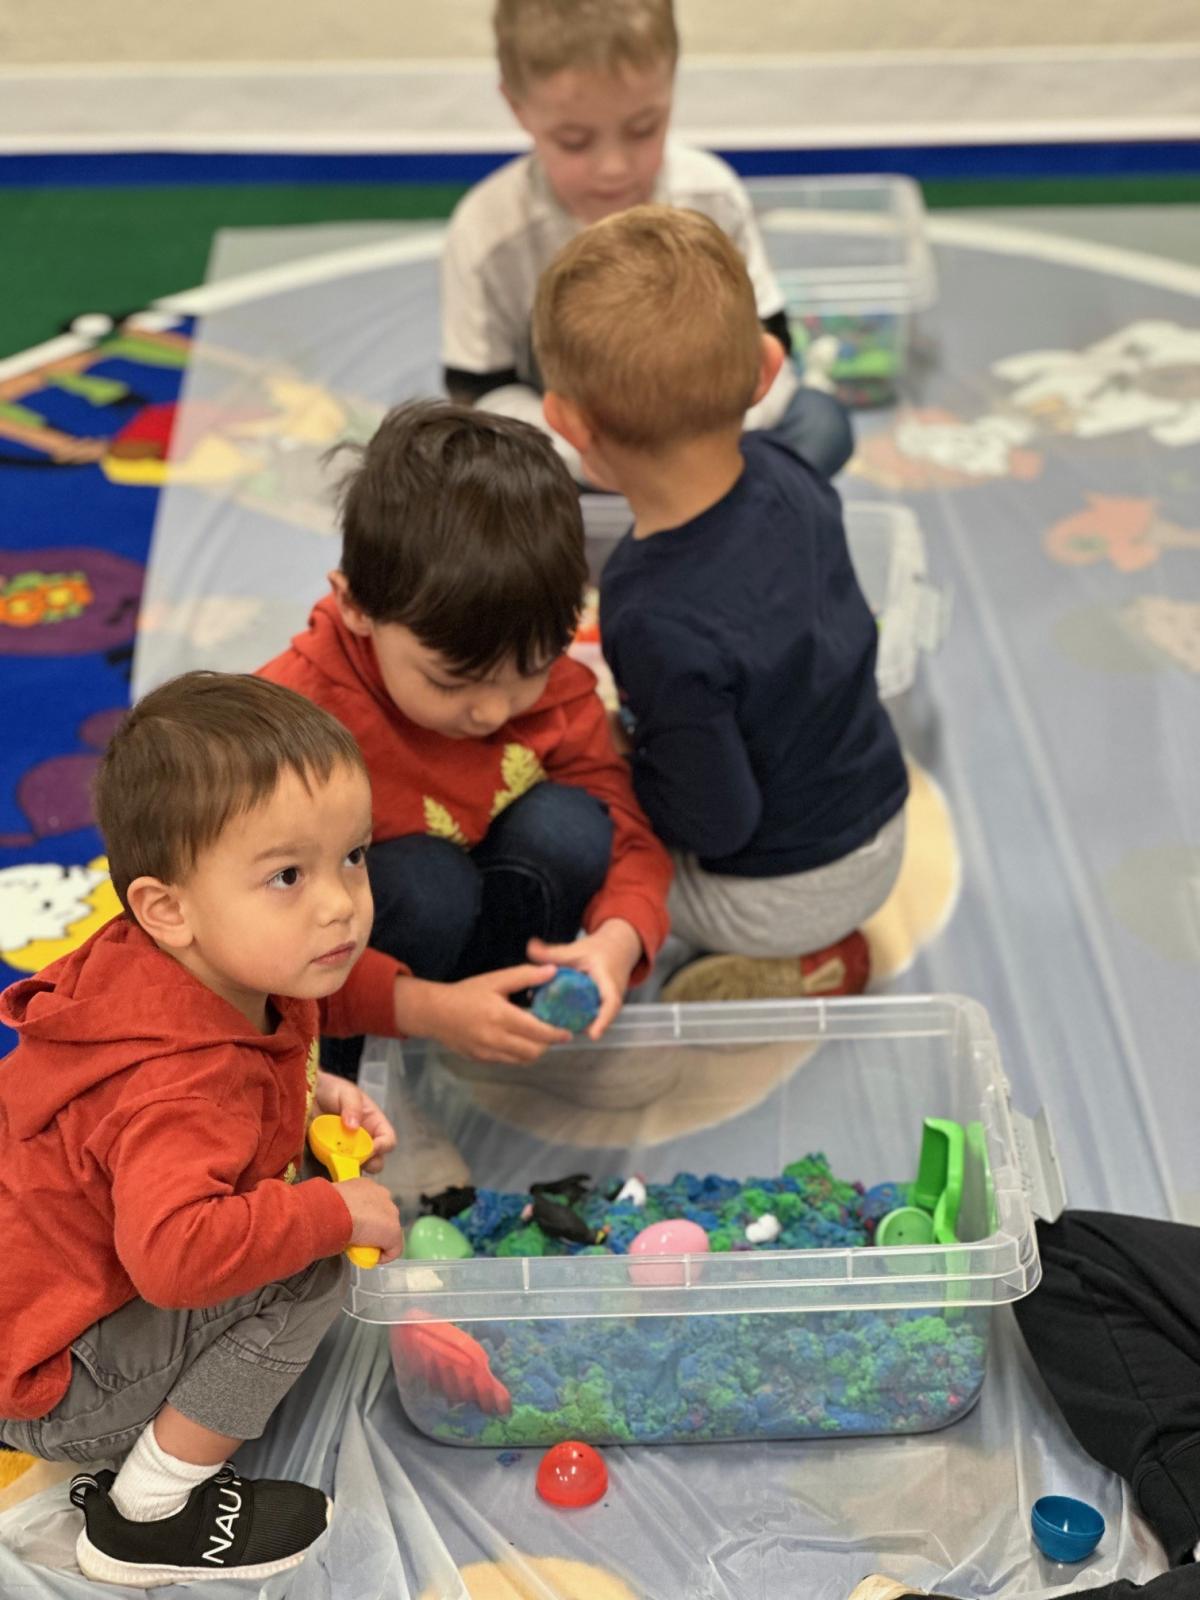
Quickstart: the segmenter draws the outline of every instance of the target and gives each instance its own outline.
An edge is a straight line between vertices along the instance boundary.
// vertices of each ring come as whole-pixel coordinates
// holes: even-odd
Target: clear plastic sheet
[[[811,1600],[842,1600],[861,1577],[876,1570],[953,1595],[1054,1595],[1121,1576],[1146,1577],[1161,1569],[1161,1556],[1130,1508],[1120,1481],[1080,1456],[1031,1364],[1009,1311],[997,1312],[991,1366],[978,1408],[944,1433],[917,1438],[607,1450],[611,1489],[605,1501],[583,1512],[561,1513],[534,1494],[535,1450],[506,1466],[492,1452],[464,1452],[423,1439],[404,1418],[391,1376],[384,1330],[345,1320],[323,1346],[316,1363],[278,1413],[266,1442],[243,1450],[238,1462],[246,1472],[304,1477],[335,1494],[337,1509],[328,1536],[301,1567],[258,1588],[265,1600],[467,1600],[458,1569],[475,1562],[499,1563],[521,1574],[535,1600],[569,1600],[570,1591],[547,1579],[540,1558],[559,1557],[618,1576],[640,1600],[757,1600],[758,1596],[795,1592]],[[98,1592],[69,1567],[79,1521],[56,1488],[0,1517],[0,1593],[27,1600]],[[1021,1508],[1066,1485],[1101,1510],[1109,1529],[1097,1555],[1081,1569],[1056,1568],[1035,1552]],[[218,1582],[204,1585],[212,1600],[243,1600],[251,1586]]]
[[[160,494],[135,661],[135,694],[180,671],[207,665],[248,672],[281,648],[304,621],[338,555],[332,495],[340,467],[325,458],[338,444],[366,442],[386,408],[405,398],[440,392],[436,327],[438,230],[334,227],[244,231],[218,235],[207,293],[179,298],[205,309],[195,337],[171,443],[169,483]]]
[[[904,410],[858,414],[859,455],[839,483],[845,499],[903,500],[920,519],[934,581],[953,591],[956,615],[944,646],[895,715],[907,748],[946,793],[963,858],[963,891],[949,930],[917,954],[901,986],[974,995],[989,1009],[1022,1100],[1049,1104],[1074,1203],[1200,1217],[1200,1076],[1194,1072],[1194,993],[1200,957],[1200,700],[1196,692],[1200,597],[1200,533],[1189,528],[1200,487],[1200,444],[1162,442],[1146,424],[1119,426],[1102,394],[1143,385],[1173,417],[1193,417],[1200,272],[1175,267],[1167,283],[1086,267],[1083,244],[1063,261],[1004,248],[994,228],[983,242],[937,249],[940,303],[916,338]],[[369,432],[382,406],[438,388],[436,234],[413,230],[351,248],[338,227],[335,254],[314,261],[314,229],[299,230],[301,262],[252,279],[247,299],[227,281],[198,327],[168,484],[161,495],[134,671],[136,692],[194,665],[252,670],[298,630],[337,556],[326,448]],[[1092,508],[1100,494],[1102,522],[1133,500],[1170,527],[1135,542],[1142,555],[1062,560],[1061,522]],[[1149,324],[1151,355],[1102,381],[1103,357],[1080,361],[1079,353]],[[1035,369],[1029,355],[1066,352]],[[1174,368],[1161,352],[1181,347]]]
[[[936,250],[941,296],[902,411],[859,416],[860,457],[839,485],[847,498],[903,499],[920,517],[935,578],[954,589],[954,626],[896,717],[909,750],[936,779],[955,818],[964,886],[950,922],[893,983],[898,991],[967,993],[987,1006],[1021,1107],[1049,1106],[1073,1204],[1200,1217],[1200,1081],[1195,1072],[1196,965],[1200,960],[1199,717],[1191,639],[1200,600],[1200,556],[1183,535],[1196,530],[1197,445],[1187,437],[1200,279],[1087,266],[1083,247],[1056,257],[974,240],[963,230]],[[262,1591],[272,1596],[464,1596],[459,1570],[470,1562],[507,1562],[540,1600],[571,1593],[540,1560],[557,1555],[616,1575],[643,1600],[745,1600],[781,1592],[838,1600],[870,1570],[962,1595],[1046,1595],[1157,1571],[1162,1560],[1115,1479],[1089,1462],[1069,1438],[1005,1310],[996,1312],[990,1371],[976,1412],[943,1433],[914,1439],[609,1451],[610,1503],[568,1517],[535,1499],[531,1454],[512,1464],[424,1441],[403,1418],[378,1330],[343,1324],[244,1468],[294,1472],[335,1488],[341,1505],[327,1541],[298,1572]],[[273,291],[214,299],[200,324],[174,453],[179,469],[161,498],[137,663],[138,689],[194,665],[250,669],[287,642],[337,556],[322,451],[342,436],[363,437],[384,405],[437,388],[436,240],[399,236],[350,250],[328,277],[312,262]],[[0,1516],[0,1590],[23,1598],[89,1592],[81,1580],[31,1564],[66,1560],[74,1518],[58,1489]],[[1028,1540],[1028,1506],[1047,1490],[1071,1492],[1101,1507],[1110,1531],[1083,1569],[1049,1568]],[[1153,504],[1134,562],[1121,565],[1120,513],[1101,507],[1099,557],[1063,560],[1063,521],[1094,509],[1092,497]],[[1104,399],[1124,387],[1177,402],[1124,424]],[[1105,357],[1103,341],[1149,323],[1181,331],[1130,336],[1143,349]],[[1153,353],[1166,338],[1183,352],[1174,364]]]

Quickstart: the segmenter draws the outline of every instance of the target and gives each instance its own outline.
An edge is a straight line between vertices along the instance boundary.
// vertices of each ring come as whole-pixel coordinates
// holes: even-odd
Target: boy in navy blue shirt
[[[904,841],[905,765],[875,683],[877,628],[851,567],[838,497],[825,479],[780,443],[742,433],[743,414],[769,387],[784,355],[776,339],[762,331],[745,262],[721,229],[697,212],[647,205],[608,218],[583,231],[560,252],[541,280],[534,320],[535,349],[547,385],[546,420],[581,452],[590,480],[626,495],[636,521],[601,575],[600,632],[631,731],[632,770],[638,798],[677,866],[669,907],[675,932],[708,955],[681,970],[663,991],[666,999],[756,998],[858,992],[868,980],[870,959],[858,925],[880,907],[898,876]]]

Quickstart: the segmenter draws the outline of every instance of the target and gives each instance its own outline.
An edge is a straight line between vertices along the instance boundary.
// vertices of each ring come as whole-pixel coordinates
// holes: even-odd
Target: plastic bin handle
[[[1058,1154],[1045,1110],[1040,1110],[1032,1119],[1009,1106],[1022,1183],[1034,1215],[1042,1221],[1055,1222],[1066,1206],[1066,1194]]]
[[[922,575],[918,581],[915,612],[914,633],[918,647],[926,653],[934,653],[942,646],[949,629],[952,607],[952,596],[949,588],[939,586]]]

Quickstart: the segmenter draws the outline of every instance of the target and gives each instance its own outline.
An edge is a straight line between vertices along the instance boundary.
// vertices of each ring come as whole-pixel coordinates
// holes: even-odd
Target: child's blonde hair
[[[502,81],[514,99],[520,100],[532,83],[566,69],[598,70],[613,74],[626,67],[646,69],[665,62],[673,68],[680,53],[671,0],[497,0],[493,21]]]
[[[582,231],[560,251],[541,277],[533,315],[534,346],[545,386],[576,403],[597,433],[629,448],[654,449],[738,425],[753,401],[762,365],[762,329],[746,264],[730,238],[710,219],[695,211],[659,205],[642,205],[602,220]]]

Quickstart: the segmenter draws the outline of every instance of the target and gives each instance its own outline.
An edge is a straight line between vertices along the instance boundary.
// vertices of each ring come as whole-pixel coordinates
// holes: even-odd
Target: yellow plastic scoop
[[[372,1137],[363,1127],[353,1130],[347,1129],[338,1114],[325,1114],[314,1117],[309,1128],[309,1145],[314,1155],[327,1170],[334,1183],[360,1177],[362,1163],[370,1159],[374,1149]],[[380,1250],[372,1246],[350,1245],[345,1252],[352,1263],[364,1269],[378,1266]]]

